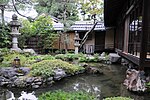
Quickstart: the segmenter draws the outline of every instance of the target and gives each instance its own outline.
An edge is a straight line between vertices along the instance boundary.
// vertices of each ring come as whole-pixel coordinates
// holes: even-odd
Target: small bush
[[[59,54],[55,55],[56,60],[57,59],[60,59],[64,61],[65,61],[67,57],[66,56],[65,54]]]
[[[62,91],[58,90],[60,91],[48,92],[43,94],[39,96],[39,100],[99,100],[97,99],[93,96],[89,95],[89,93],[81,92],[66,92]]]
[[[36,56],[30,56],[29,59],[32,60],[39,60],[37,59],[44,60],[54,60],[56,58],[50,55],[38,55]]]
[[[99,59],[99,55],[97,54],[92,55],[94,56],[90,56],[93,58],[91,58],[86,55],[84,55],[80,56],[79,61],[82,62],[96,62],[101,61]]]
[[[11,52],[10,51],[10,50],[6,48],[0,48],[0,56],[3,56]]]
[[[3,60],[1,64],[3,64],[0,66],[7,67],[11,67],[13,62],[16,57],[17,57],[21,60],[20,61],[21,66],[24,66],[25,62],[26,62],[27,58],[25,55],[18,53],[14,52],[12,53],[8,53],[8,54],[3,56]]]
[[[35,63],[39,62],[43,60],[54,60],[56,58],[50,55],[38,55],[36,56],[30,56],[26,62],[25,61],[25,66],[30,66]]]
[[[104,100],[133,100],[133,99],[126,97],[110,97],[103,99]]]
[[[84,69],[85,68],[74,65],[70,64],[67,62],[60,60],[44,60],[40,62],[38,62],[36,63],[31,66],[32,68],[31,74],[34,76],[39,76],[48,77],[54,74],[54,72],[52,72],[56,69],[60,69],[59,68],[63,69],[66,73],[73,74],[76,72]]]

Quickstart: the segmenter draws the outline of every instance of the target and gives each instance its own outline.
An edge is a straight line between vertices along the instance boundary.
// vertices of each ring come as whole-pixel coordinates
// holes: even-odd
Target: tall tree
[[[38,4],[35,7],[35,8],[39,14],[43,13],[47,13],[45,14],[50,15],[56,17],[58,20],[59,21],[63,23],[64,25],[64,29],[62,33],[63,33],[64,41],[65,45],[64,46],[66,52],[67,52],[68,44],[68,34],[66,33],[67,31],[73,23],[74,21],[79,20],[78,14],[77,7],[75,4],[75,0],[39,0],[41,1],[37,0]]]
[[[9,1],[10,0],[0,0],[0,4],[1,14],[1,22],[4,27],[4,12],[5,8]]]
[[[79,8],[81,14],[85,17],[85,16],[89,16],[88,17],[87,19],[91,20],[92,19],[97,19],[95,18],[99,19],[100,17],[100,20],[103,20],[102,16],[103,12],[103,0],[77,0],[78,4],[78,8]],[[82,18],[84,19],[86,18]]]
[[[78,13],[76,5],[73,3],[76,3],[72,1],[74,0],[39,0],[41,1],[37,0],[36,2],[38,3],[35,5],[35,8],[39,14],[45,13],[53,16],[61,20],[62,19],[64,19],[64,11],[66,8],[66,20],[79,20],[78,17],[77,13],[78,15]]]

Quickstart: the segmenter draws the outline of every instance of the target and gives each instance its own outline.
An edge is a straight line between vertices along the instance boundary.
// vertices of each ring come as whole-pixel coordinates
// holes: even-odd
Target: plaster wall
[[[114,46],[114,29],[108,29],[107,31],[106,29],[105,40],[105,49],[112,49]]]

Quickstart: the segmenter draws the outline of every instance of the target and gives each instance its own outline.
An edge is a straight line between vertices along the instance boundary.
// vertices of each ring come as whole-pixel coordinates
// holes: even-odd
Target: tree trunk
[[[1,5],[1,14],[2,22],[2,26],[6,25],[5,24],[4,17],[4,9],[5,5]]]
[[[67,35],[65,27],[66,29],[66,22],[65,24],[66,20],[66,2],[65,0],[64,9],[64,16],[63,14],[64,18],[64,37],[65,45],[64,43],[65,47],[64,45],[65,49],[65,53],[68,53],[68,51],[67,48],[68,50],[67,38],[68,40]]]

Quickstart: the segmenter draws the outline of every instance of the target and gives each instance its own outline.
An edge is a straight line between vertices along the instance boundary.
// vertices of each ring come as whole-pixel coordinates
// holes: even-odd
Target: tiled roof
[[[71,26],[70,30],[75,30],[73,31],[77,30],[80,30],[87,31],[91,29],[93,27],[94,23],[91,21],[76,21],[74,25]],[[104,22],[98,22],[94,29],[95,30],[105,30]],[[64,25],[61,23],[55,23],[53,24],[54,30],[63,30]]]

